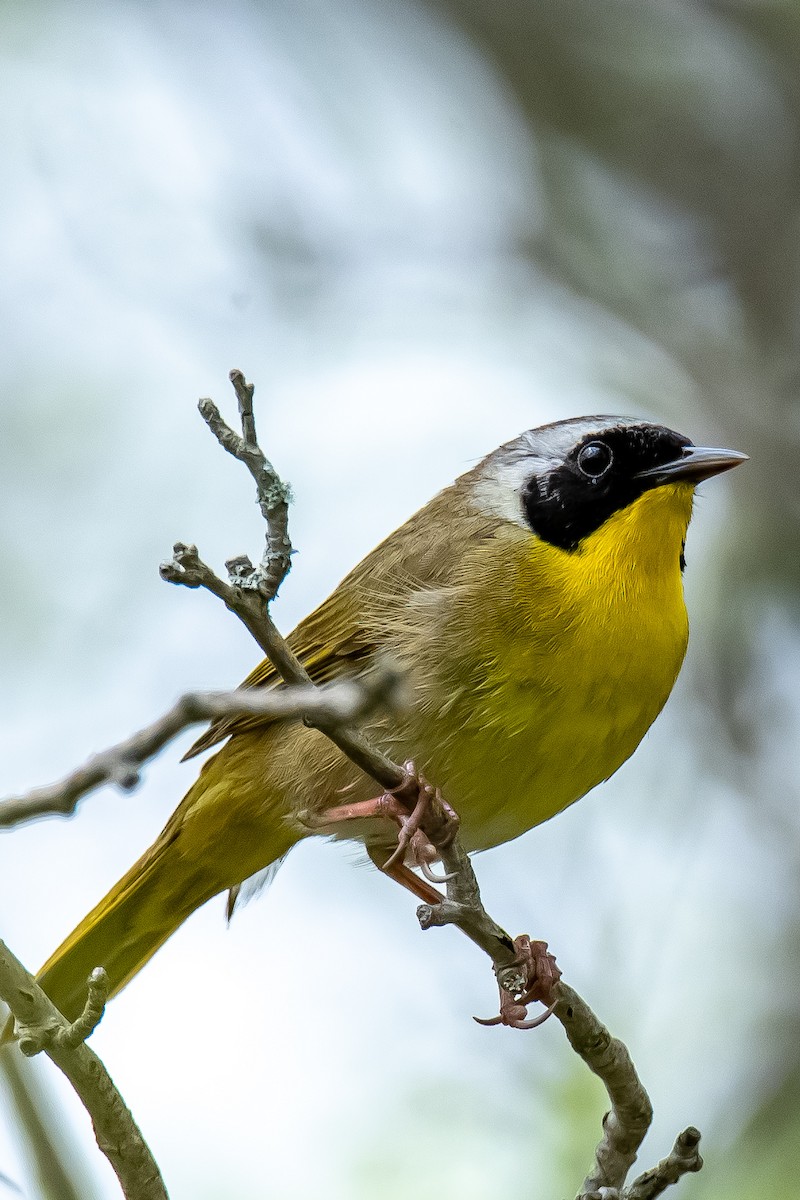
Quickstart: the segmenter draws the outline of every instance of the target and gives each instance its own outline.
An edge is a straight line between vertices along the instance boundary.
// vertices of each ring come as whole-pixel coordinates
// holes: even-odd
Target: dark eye
[[[577,464],[582,473],[591,479],[596,480],[606,472],[612,463],[613,456],[609,447],[604,442],[592,442],[581,449],[577,458]]]

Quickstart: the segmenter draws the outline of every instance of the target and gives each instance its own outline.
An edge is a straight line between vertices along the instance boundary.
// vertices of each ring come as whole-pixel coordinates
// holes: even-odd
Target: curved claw
[[[510,1028],[522,1030],[529,1030],[542,1025],[554,1012],[557,1002],[555,1000],[545,1011],[535,1018],[525,1019],[515,1016],[517,1012],[526,1013],[523,1004],[510,1006],[506,1012],[489,1019],[473,1017],[474,1021],[480,1025],[488,1027],[503,1024]]]
[[[445,884],[456,877],[456,872],[448,873],[440,876],[434,873],[426,862],[420,862],[419,865],[421,872],[428,881],[435,884]]]
[[[513,1028],[524,1030],[532,1029],[541,1025],[553,1014],[557,1002],[555,1002],[537,1017],[528,1020],[508,1023]]]
[[[381,868],[384,871],[388,871],[393,867],[402,863],[405,857],[406,846],[399,837],[398,839],[398,845],[389,857],[383,864]]]

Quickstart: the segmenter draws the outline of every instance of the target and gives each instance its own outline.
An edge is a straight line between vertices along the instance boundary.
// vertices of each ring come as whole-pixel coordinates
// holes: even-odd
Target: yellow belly
[[[651,492],[609,520],[582,548],[569,554],[516,530],[472,566],[473,575],[451,596],[449,612],[432,620],[421,647],[425,667],[413,669],[420,715],[406,735],[421,768],[440,786],[462,818],[462,837],[468,849],[482,849],[510,840],[557,813],[614,773],[633,752],[667,700],[684,658],[688,635],[679,559],[691,505],[691,489],[680,486]]]

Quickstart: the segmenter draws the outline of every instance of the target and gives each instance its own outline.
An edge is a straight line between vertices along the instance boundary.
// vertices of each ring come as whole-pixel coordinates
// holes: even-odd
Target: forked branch
[[[126,1200],[168,1200],[166,1189],[158,1167],[133,1117],[101,1061],[84,1042],[101,1017],[107,992],[105,972],[93,972],[88,984],[88,997],[84,1011],[74,1023],[67,1022],[38,985],[33,977],[4,944],[0,941],[0,994],[15,1018],[21,1051],[29,1056],[44,1051],[69,1080],[90,1115],[98,1145],[114,1169]]]
[[[128,791],[139,783],[141,768],[182,731],[198,723],[236,716],[261,716],[276,721],[295,720],[324,721],[334,727],[339,724],[364,719],[379,707],[395,704],[400,686],[399,675],[384,663],[365,676],[319,688],[309,682],[287,689],[272,691],[240,688],[228,691],[186,693],[159,719],[117,745],[93,756],[83,765],[58,782],[34,789],[20,796],[0,800],[0,829],[11,827],[45,815],[68,815],[74,812],[80,800],[91,791],[106,783],[113,783]]]

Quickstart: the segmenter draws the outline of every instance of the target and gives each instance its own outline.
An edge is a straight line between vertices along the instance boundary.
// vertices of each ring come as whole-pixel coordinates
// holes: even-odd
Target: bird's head
[[[695,446],[689,438],[662,426],[624,417],[596,416],[571,419],[532,429],[494,451],[475,470],[474,501],[484,511],[501,516],[530,531],[540,539],[566,552],[577,551],[592,541],[594,535],[613,521],[620,537],[640,535],[643,526],[655,526],[662,517],[681,514],[683,533],[690,517],[693,488],[703,480],[741,464],[748,456],[731,450]]]

